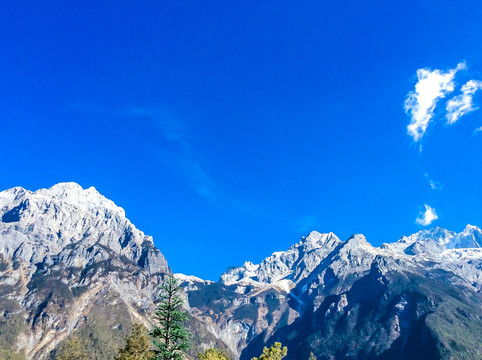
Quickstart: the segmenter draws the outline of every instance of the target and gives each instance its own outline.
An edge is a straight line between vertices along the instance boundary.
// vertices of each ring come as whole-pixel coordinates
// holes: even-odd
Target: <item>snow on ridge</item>
[[[187,282],[191,284],[194,283],[198,283],[209,284],[214,282],[210,280],[205,280],[193,275],[187,275],[180,273],[177,273],[173,274],[174,278],[180,282]]]
[[[245,262],[242,266],[230,268],[221,275],[221,281],[227,285],[248,283],[266,286],[275,284],[286,279],[290,279],[290,283],[305,277],[319,262],[331,252],[332,248],[341,241],[332,233],[321,233],[313,231],[305,237],[302,237],[300,241],[294,244],[287,250],[274,252],[259,263]],[[282,282],[284,288],[286,288],[286,284]]]
[[[67,203],[74,206],[80,206],[85,209],[92,211],[100,207],[104,209],[118,213],[120,216],[125,217],[125,212],[123,208],[118,206],[111,200],[101,194],[92,186],[86,189],[84,189],[78,184],[74,182],[67,182],[63,183],[59,183],[48,189],[41,189],[36,191],[36,192],[52,194],[58,197]]]
[[[437,227],[433,229],[422,230],[407,237],[403,237],[398,241],[401,242],[411,244],[416,242],[433,241],[438,244],[443,245],[448,249],[459,248],[482,248],[482,230],[476,226],[468,224],[462,232],[458,233]]]
[[[23,198],[31,198],[43,202],[50,202],[54,197],[65,203],[75,208],[95,214],[99,211],[109,211],[117,214],[122,217],[126,217],[124,209],[118,206],[111,200],[102,195],[93,187],[84,189],[78,184],[74,182],[64,182],[56,184],[49,188],[42,188],[33,192],[20,186],[11,188],[0,192],[0,208],[6,206],[10,205]]]
[[[227,285],[241,284],[249,284],[261,286],[271,286],[280,281],[289,280],[296,283],[305,278],[333,251],[338,251],[336,259],[343,261],[336,266],[346,267],[345,271],[349,271],[349,267],[361,265],[368,266],[369,261],[379,255],[385,257],[408,261],[415,263],[429,259],[439,262],[447,262],[451,263],[468,259],[482,259],[482,232],[478,227],[468,224],[464,231],[458,233],[437,227],[433,229],[423,230],[409,236],[404,236],[400,240],[377,247],[373,247],[362,234],[353,235],[345,241],[341,241],[332,233],[321,233],[314,231],[293,245],[287,251],[278,251],[273,253],[258,264],[247,262],[242,266],[231,268],[221,275],[221,282]]]
[[[459,248],[457,249],[449,249],[445,250],[443,254],[449,256],[454,259],[458,260],[463,259],[475,259],[482,260],[482,248]]]
[[[164,266],[165,261],[161,253],[157,250],[149,250],[153,245],[152,237],[146,235],[132,224],[125,216],[124,210],[112,201],[104,197],[94,188],[83,189],[80,185],[71,182],[57,184],[48,189],[40,189],[34,192],[17,187],[0,192],[0,232],[1,236],[0,249],[7,257],[20,256],[25,263],[32,264],[43,261],[46,256],[51,256],[65,252],[72,251],[80,253],[90,246],[97,245],[103,246],[134,261],[145,258],[143,266],[150,271],[156,271]],[[67,248],[72,244],[77,244],[75,248]],[[109,256],[106,252],[99,256]]]

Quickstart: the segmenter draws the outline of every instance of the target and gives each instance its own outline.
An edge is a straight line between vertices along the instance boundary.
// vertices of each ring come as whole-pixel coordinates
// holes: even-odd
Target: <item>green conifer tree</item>
[[[76,335],[65,341],[63,343],[60,348],[60,349],[55,357],[55,360],[89,360],[88,352],[85,348],[85,345]]]
[[[218,349],[214,348],[210,348],[201,353],[200,352],[197,356],[198,360],[229,360],[229,356],[223,352]]]
[[[145,326],[140,323],[134,323],[132,327],[131,334],[127,337],[125,346],[120,350],[116,360],[149,360],[153,359],[154,354],[150,349],[150,339]]]
[[[311,353],[310,351],[309,359],[307,360],[317,360],[317,358],[312,351]]]
[[[158,322],[159,326],[154,327],[150,333],[154,347],[154,360],[181,360],[185,357],[185,353],[189,348],[189,344],[188,340],[191,335],[184,325],[188,318],[186,312],[182,310],[183,299],[178,294],[181,289],[174,277],[168,277],[161,286],[160,297],[160,301],[155,313],[155,317]]]
[[[252,360],[280,360],[286,356],[287,354],[287,347],[282,347],[282,344],[279,342],[274,342],[276,343],[269,348],[265,347],[264,346],[263,353],[259,358],[253,357]]]

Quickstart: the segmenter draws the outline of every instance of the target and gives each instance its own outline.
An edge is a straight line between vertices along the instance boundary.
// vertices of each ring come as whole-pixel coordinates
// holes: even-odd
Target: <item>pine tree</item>
[[[126,342],[124,348],[120,350],[116,360],[149,360],[153,359],[153,353],[150,349],[150,340],[145,326],[140,323],[133,323],[131,334],[127,337]]]
[[[312,351],[311,353],[310,351],[309,359],[307,360],[317,360],[317,358]]]
[[[178,294],[181,289],[174,277],[168,277],[161,286],[160,297],[160,302],[156,310],[155,317],[159,324],[159,326],[154,327],[150,333],[154,347],[154,360],[181,360],[185,357],[185,353],[189,348],[189,344],[188,340],[191,335],[187,330],[184,324],[188,318],[187,314],[182,309],[183,300]]]
[[[254,357],[252,360],[280,360],[287,355],[287,348],[286,346],[282,348],[282,344],[279,342],[274,342],[276,343],[269,348],[265,347],[264,346],[263,353],[259,358],[259,359]]]
[[[86,351],[85,346],[77,336],[74,336],[63,343],[58,353],[55,357],[55,360],[89,360],[88,352]]]
[[[210,348],[201,353],[200,352],[197,356],[198,360],[229,360],[229,356],[223,352],[215,348]]]

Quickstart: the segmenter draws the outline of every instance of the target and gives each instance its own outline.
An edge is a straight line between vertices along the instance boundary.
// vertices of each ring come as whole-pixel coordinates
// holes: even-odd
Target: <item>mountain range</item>
[[[287,359],[304,359],[312,352],[320,359],[482,359],[482,230],[475,226],[469,225],[460,233],[438,228],[426,230],[374,248],[360,233],[342,242],[335,234],[312,232],[285,251],[275,252],[258,264],[248,263],[227,269],[216,283],[180,273],[174,275],[182,285],[186,309],[190,314],[189,326],[193,335],[190,357],[209,347],[221,348],[233,358],[249,359],[260,354],[264,346],[280,341],[289,348]],[[155,247],[152,238],[136,228],[126,217],[124,211],[93,188],[84,189],[75,183],[61,183],[49,188],[32,192],[19,187],[0,192],[0,348],[5,358],[51,359],[63,341],[74,334],[86,341],[92,359],[112,359],[135,320],[152,327],[159,284],[172,272],[160,250]]]

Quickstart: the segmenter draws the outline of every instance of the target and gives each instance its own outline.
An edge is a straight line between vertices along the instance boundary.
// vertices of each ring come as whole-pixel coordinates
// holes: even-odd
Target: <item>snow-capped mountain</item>
[[[289,358],[307,358],[311,350],[321,359],[417,359],[482,358],[480,335],[482,331],[482,230],[469,224],[462,232],[457,233],[440,228],[425,230],[375,248],[359,233],[342,242],[335,234],[312,232],[286,250],[275,252],[256,265],[249,261],[240,266],[227,269],[218,282],[206,281],[194,276],[175,274],[186,293],[186,307],[191,313],[190,327],[194,335],[192,354],[211,346],[224,349],[234,358],[248,359],[259,354],[265,344],[280,340],[290,348]],[[152,238],[136,228],[126,217],[124,210],[92,188],[84,189],[74,183],[61,183],[50,188],[32,192],[19,187],[0,192],[0,350],[20,352],[30,359],[48,359],[63,340],[75,333],[87,342],[92,359],[111,359],[134,319],[150,325],[159,283],[171,272],[163,255],[154,245]]]
[[[2,290],[0,294],[0,322],[6,332],[13,332],[15,341],[7,347],[24,352],[27,358],[48,358],[50,352],[65,338],[78,329],[87,333],[98,333],[113,326],[122,338],[132,318],[148,323],[147,310],[152,309],[157,287],[165,275],[171,272],[163,255],[154,245],[152,239],[134,226],[125,216],[124,210],[91,188],[84,190],[76,183],[62,183],[49,188],[32,192],[19,187],[0,192],[0,286]],[[119,341],[106,342],[99,344],[102,349],[97,356],[108,356]],[[0,336],[0,346],[4,337]]]
[[[480,228],[469,224],[462,232],[458,233],[440,228],[426,230],[422,230],[414,234],[407,237],[403,237],[398,241],[405,243],[410,243],[428,241],[432,241],[443,246],[447,249],[476,248],[482,248],[482,232]]]
[[[298,339],[289,342],[297,351],[307,357],[309,353],[308,348],[324,358],[384,358],[391,359],[395,350],[407,353],[397,358],[418,358],[410,352],[422,344],[412,339],[416,329],[427,316],[445,324],[447,315],[441,310],[445,304],[436,293],[441,287],[446,291],[459,291],[475,301],[471,306],[476,308],[476,328],[481,329],[482,251],[478,242],[482,230],[470,225],[459,234],[443,229],[426,230],[375,248],[361,235],[355,235],[343,242],[332,233],[312,232],[285,251],[277,251],[257,265],[246,261],[242,266],[230,268],[222,274],[219,283],[206,285],[190,283],[189,300],[194,314],[217,329],[217,334],[233,352],[245,360],[262,350],[262,344],[281,339]],[[336,329],[347,321],[360,332],[352,333],[353,339],[348,338],[336,346],[327,342],[319,332],[330,331],[331,336],[336,334]],[[359,318],[347,320],[347,316],[364,303],[375,300],[384,306],[366,309],[373,312],[370,322]],[[359,349],[351,349],[346,357],[335,355],[354,339],[359,342]],[[316,338],[319,343],[324,343],[322,351],[306,342],[307,338]],[[388,322],[376,326],[372,322],[384,312]],[[462,317],[456,321],[471,323],[472,319]],[[409,341],[412,347],[403,349],[401,343]],[[381,340],[369,340],[375,331]],[[434,326],[423,331],[443,331]],[[438,336],[435,341],[445,342],[450,340]],[[322,322],[315,326],[315,318]],[[475,354],[482,354],[477,347]],[[452,337],[450,341],[461,341]],[[212,297],[215,292],[217,299]]]
[[[455,238],[451,244],[446,248],[456,248],[454,249],[463,248],[482,248],[482,233],[481,229],[476,226],[468,225],[467,226],[462,233],[457,234]]]
[[[123,209],[104,197],[92,187],[84,191],[77,183],[60,183],[48,189],[42,189],[32,192],[19,187],[0,192],[0,235],[2,240],[0,244],[0,254],[19,262],[35,271],[35,264],[45,262],[58,262],[69,266],[84,267],[109,257],[106,248],[139,264],[151,274],[168,272],[167,262],[158,249],[154,247],[152,238],[136,228],[126,217]]]
[[[314,269],[341,241],[333,233],[323,234],[314,231],[285,251],[276,252],[262,261],[260,264],[254,264],[250,262],[246,262],[242,267],[233,268],[229,269],[221,275],[221,280],[225,285],[242,284],[252,284],[256,285],[279,284],[282,288],[284,283],[290,285],[286,282],[297,283],[302,279],[307,277]]]
[[[77,183],[61,183],[49,188],[32,192],[19,187],[0,192],[0,350],[20,351],[29,359],[49,359],[61,342],[74,332],[83,338],[89,346],[91,359],[111,359],[117,351],[133,321],[141,321],[147,325],[151,323],[159,286],[166,274],[170,275],[171,271],[162,253],[154,246],[152,238],[136,228],[126,217],[124,210],[102,195],[94,188],[83,189]],[[206,342],[215,345],[217,340],[193,320],[194,333],[204,337]]]
[[[472,263],[482,260],[482,230],[475,226],[467,225],[466,229],[459,233],[439,228],[421,231],[392,243],[385,243],[380,247],[374,247],[368,243],[363,235],[355,235],[343,243],[334,233],[321,234],[315,230],[285,251],[279,251],[266,258],[259,265],[248,261],[240,267],[232,267],[222,274],[220,280],[225,285],[243,285],[266,286],[288,284],[292,287],[311,275],[315,269],[328,260],[334,263],[337,258],[339,263],[336,273],[348,272],[352,269],[360,270],[360,266],[366,261],[370,261],[377,255],[405,261],[405,266],[413,266],[428,259],[432,260],[443,266],[448,266],[452,262],[468,262]],[[477,288],[482,290],[482,282],[477,280]],[[472,276],[469,283],[473,284]]]

